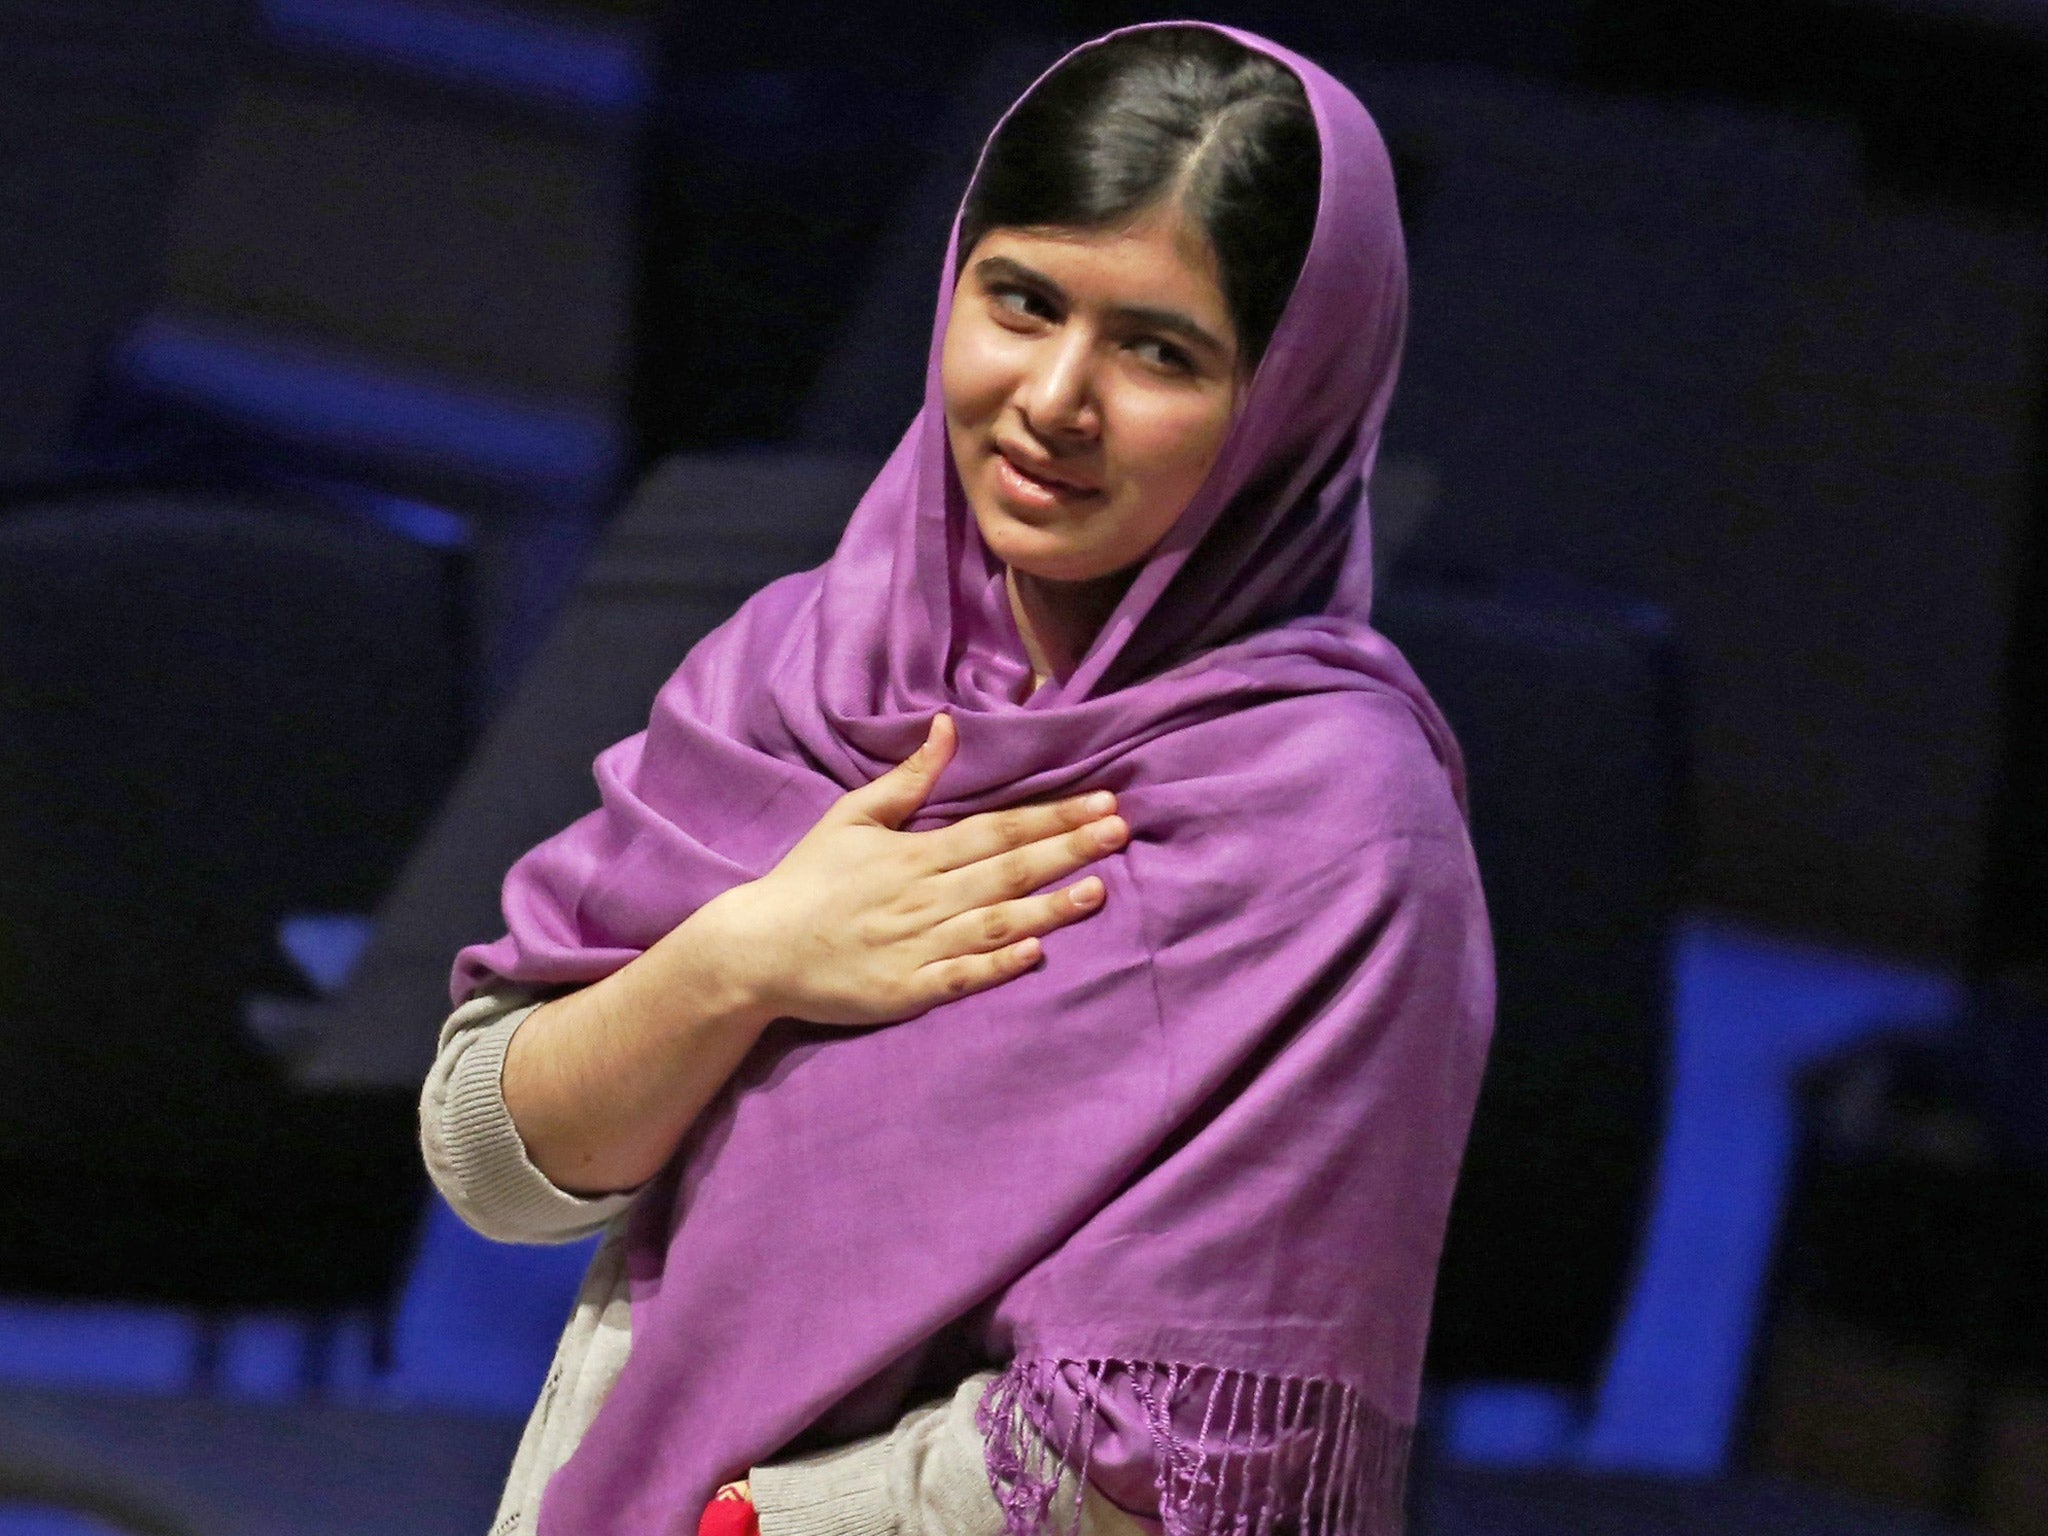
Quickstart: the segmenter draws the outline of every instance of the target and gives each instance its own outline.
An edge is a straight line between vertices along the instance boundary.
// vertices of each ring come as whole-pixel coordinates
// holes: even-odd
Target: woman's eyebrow
[[[1117,306],[1110,311],[1118,320],[1142,328],[1164,331],[1181,337],[1219,357],[1228,357],[1232,350],[1229,345],[1191,317],[1180,311],[1146,306]],[[976,263],[973,270],[981,282],[1014,282],[1040,291],[1060,303],[1069,302],[1065,291],[1050,277],[1009,257],[989,256]]]
[[[1040,290],[1049,297],[1065,302],[1067,296],[1057,283],[1047,276],[1011,258],[1002,256],[989,256],[976,263],[973,271],[982,282],[1015,282]]]
[[[1142,328],[1170,332],[1221,357],[1229,356],[1231,349],[1227,344],[1193,319],[1180,311],[1140,306],[1136,307],[1118,307],[1113,311],[1119,318]]]

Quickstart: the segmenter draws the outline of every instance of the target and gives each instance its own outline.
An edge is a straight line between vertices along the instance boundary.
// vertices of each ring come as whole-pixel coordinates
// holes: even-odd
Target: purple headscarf
[[[1372,629],[1366,485],[1397,372],[1406,315],[1405,261],[1388,157],[1353,94],[1309,62],[1251,34],[1218,29],[1290,68],[1304,83],[1322,141],[1318,224],[1298,282],[1212,473],[1070,676],[1035,691],[997,563],[982,546],[949,458],[938,375],[957,252],[948,248],[921,409],[824,567],[774,583],[692,651],[656,699],[649,727],[596,760],[603,806],[519,860],[504,884],[507,937],[461,954],[452,989],[584,983],[622,966],[723,889],[765,874],[838,797],[907,757],[942,709],[958,724],[959,748],[912,830],[1027,801],[1109,787],[1134,831],[1125,851],[1097,864],[1108,898],[1096,916],[1046,936],[1039,970],[906,1023],[864,1031],[777,1024],[636,1206],[629,1261],[634,1343],[621,1377],[542,1504],[547,1536],[690,1535],[715,1486],[785,1449],[866,1434],[985,1362],[1006,1367],[981,1404],[991,1482],[1017,1536],[1047,1529],[1061,1462],[1168,1531],[1394,1531],[1441,1238],[1492,1022],[1491,943],[1462,813],[1462,768],[1452,735],[1399,653]]]

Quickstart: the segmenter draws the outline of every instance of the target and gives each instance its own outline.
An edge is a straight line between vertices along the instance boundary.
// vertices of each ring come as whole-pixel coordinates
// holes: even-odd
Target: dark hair
[[[1301,83],[1288,68],[1207,27],[1171,26],[1126,33],[1078,54],[1021,101],[988,147],[962,213],[960,259],[994,227],[1103,229],[1130,221],[1163,201],[1172,200],[1206,236],[1219,264],[1224,295],[1248,365],[1260,359],[1292,291],[1313,234],[1319,201],[1320,152],[1314,121]]]

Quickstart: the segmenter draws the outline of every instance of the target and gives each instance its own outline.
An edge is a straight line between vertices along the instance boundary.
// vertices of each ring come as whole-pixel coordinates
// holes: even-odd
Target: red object
[[[707,1507],[700,1521],[698,1536],[759,1536],[758,1512],[750,1499],[737,1493],[722,1491]]]

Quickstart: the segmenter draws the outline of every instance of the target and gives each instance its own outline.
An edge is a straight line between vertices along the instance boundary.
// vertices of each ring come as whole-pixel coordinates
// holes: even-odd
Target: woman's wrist
[[[503,1099],[532,1161],[559,1189],[582,1196],[634,1189],[659,1170],[774,1017],[718,923],[695,924],[692,918],[613,974],[536,1009],[512,1036],[502,1074]]]
[[[664,991],[694,999],[694,1011],[718,1020],[718,1027],[756,1036],[783,1013],[768,944],[751,918],[754,890],[752,882],[728,889],[697,910],[655,945],[650,953],[661,957]]]

